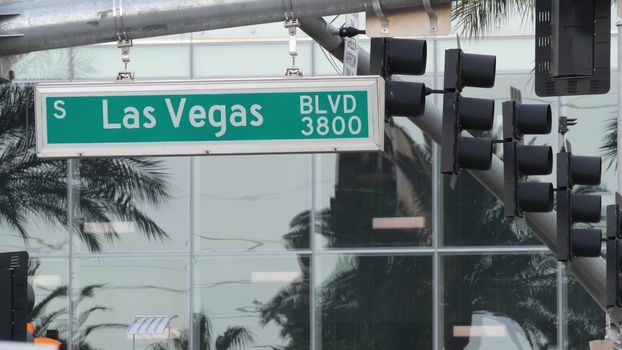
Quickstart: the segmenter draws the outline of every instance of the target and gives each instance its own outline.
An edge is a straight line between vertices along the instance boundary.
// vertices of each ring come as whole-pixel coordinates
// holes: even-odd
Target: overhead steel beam
[[[598,304],[605,310],[606,274],[606,266],[603,258],[576,258],[573,262],[568,264],[569,269]],[[556,252],[556,212],[537,214],[527,213],[526,222],[540,240],[552,251]],[[321,18],[307,19],[301,22],[301,29],[311,36],[319,44],[326,47],[329,52],[334,53],[339,50],[343,50],[343,45],[338,45],[335,38],[335,30]],[[503,178],[503,161],[498,157],[494,155],[491,169],[487,171],[469,171],[484,187],[498,199],[502,201],[504,187]],[[419,117],[408,118],[433,140],[440,145],[442,132],[442,112],[435,106],[427,102],[424,115]],[[359,66],[359,74],[370,74],[369,65],[365,66]],[[336,52],[335,57],[341,59],[344,52]],[[364,52],[359,52],[359,57],[369,55]],[[463,132],[463,136],[467,134]]]
[[[117,41],[118,36],[134,39],[274,22],[283,21],[289,18],[316,17],[373,10],[374,6],[379,6],[385,10],[397,9],[423,5],[423,0],[242,0],[64,0],[26,0],[17,2],[0,4],[0,14],[20,14],[16,16],[0,16],[0,55],[10,55],[50,49]],[[450,0],[432,0],[436,4],[452,2]],[[12,37],[2,37],[6,34]]]

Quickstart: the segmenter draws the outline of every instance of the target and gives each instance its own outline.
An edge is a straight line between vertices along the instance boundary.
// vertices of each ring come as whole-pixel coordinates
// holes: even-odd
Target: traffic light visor
[[[571,215],[574,221],[577,222],[598,223],[601,219],[601,196],[597,195],[571,194]]]
[[[496,56],[490,55],[468,54],[464,53],[462,56],[462,82],[464,86],[487,88],[490,88],[494,86],[496,73]]]
[[[601,230],[597,229],[573,229],[571,233],[571,237],[572,255],[580,257],[599,257],[601,250],[601,238],[602,234]]]
[[[588,185],[599,185],[601,181],[601,177],[602,161],[600,157],[586,156],[571,156],[571,178],[573,184]]]
[[[457,141],[457,162],[459,167],[468,169],[483,170],[487,170],[491,168],[493,146],[492,139],[487,138],[465,137],[459,137]]]
[[[460,127],[464,129],[481,130],[492,130],[494,119],[494,100],[490,99],[460,97],[459,103],[460,119]]]
[[[519,172],[524,175],[547,175],[552,172],[553,158],[552,150],[550,146],[519,145],[517,145],[517,163]]]
[[[386,109],[389,115],[394,116],[403,116],[410,117],[419,116],[423,114],[425,110],[425,85],[421,83],[398,81],[391,81],[386,82]]]
[[[427,62],[427,45],[425,40],[405,39],[388,38],[387,41],[387,57],[388,69],[391,74],[421,75],[425,73]]]
[[[554,200],[553,188],[551,183],[541,182],[543,183],[535,182],[530,182],[526,183],[518,183],[518,204],[521,211],[530,212],[549,212],[553,210]]]
[[[515,113],[517,133],[521,135],[528,134],[547,134],[551,133],[552,117],[550,105],[546,104],[518,104],[515,108]]]

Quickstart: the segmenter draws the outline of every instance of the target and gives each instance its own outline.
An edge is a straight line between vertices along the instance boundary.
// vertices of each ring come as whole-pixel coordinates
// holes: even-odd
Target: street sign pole
[[[384,82],[379,76],[356,77],[244,80],[157,82],[122,82],[37,84],[35,100],[38,156],[44,158],[63,158],[129,156],[170,156],[226,154],[293,153],[376,151],[383,150],[384,124]]]

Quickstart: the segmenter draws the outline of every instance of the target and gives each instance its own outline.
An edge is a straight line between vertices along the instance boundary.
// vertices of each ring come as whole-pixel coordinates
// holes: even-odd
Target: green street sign
[[[201,155],[216,154],[295,153],[374,151],[383,150],[384,124],[384,82],[379,76],[362,77],[272,79],[266,80],[239,80],[159,82],[46,83],[36,85],[37,156],[44,158],[65,158],[115,156]]]

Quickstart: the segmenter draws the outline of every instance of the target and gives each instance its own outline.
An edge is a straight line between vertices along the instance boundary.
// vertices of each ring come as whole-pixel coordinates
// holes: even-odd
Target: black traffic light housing
[[[380,75],[386,80],[385,89],[385,114],[387,119],[396,116],[414,117],[422,115],[425,110],[426,87],[423,83],[392,80],[392,75],[421,75],[425,73],[427,62],[427,45],[426,40],[386,38],[371,38],[371,50],[370,67],[372,75]]]
[[[535,91],[538,96],[563,96],[572,95],[603,94],[609,91],[610,85],[611,0],[536,0],[536,16],[535,55],[536,59],[535,80]]]
[[[441,172],[448,174],[458,174],[460,168],[483,170],[491,169],[493,147],[493,140],[489,138],[473,137],[464,137],[460,135],[463,130],[469,130],[490,131],[493,127],[494,117],[494,100],[490,99],[471,98],[463,97],[461,94],[464,87],[476,87],[489,88],[494,86],[496,70],[496,57],[489,55],[466,54],[460,49],[448,49],[445,54],[443,113],[441,153]]]
[[[598,223],[601,219],[601,195],[578,194],[572,193],[574,185],[599,185],[601,180],[602,159],[598,157],[572,155],[569,149],[563,146],[557,156],[557,261],[570,261],[575,257],[596,257],[600,255],[602,236],[601,229],[585,228],[573,228],[574,223]],[[560,117],[560,130],[564,135],[568,125],[573,122],[564,117]]]
[[[524,212],[549,212],[553,210],[554,202],[554,194],[553,185],[548,182],[527,182],[529,175],[551,175],[553,163],[553,155],[551,146],[535,145],[524,145],[523,135],[530,134],[542,135],[551,133],[552,118],[551,107],[547,104],[523,104],[516,101],[503,102],[504,169],[504,205],[506,217],[523,216]]]
[[[622,199],[618,193],[616,193],[616,204],[607,206],[607,223],[606,260],[606,307],[611,307],[615,306],[622,307],[622,205]]]
[[[27,333],[26,329],[27,321],[27,313],[31,311],[28,295],[27,273],[29,256],[27,252],[10,252],[8,253],[0,253],[0,341],[16,341],[25,342],[27,339]]]

